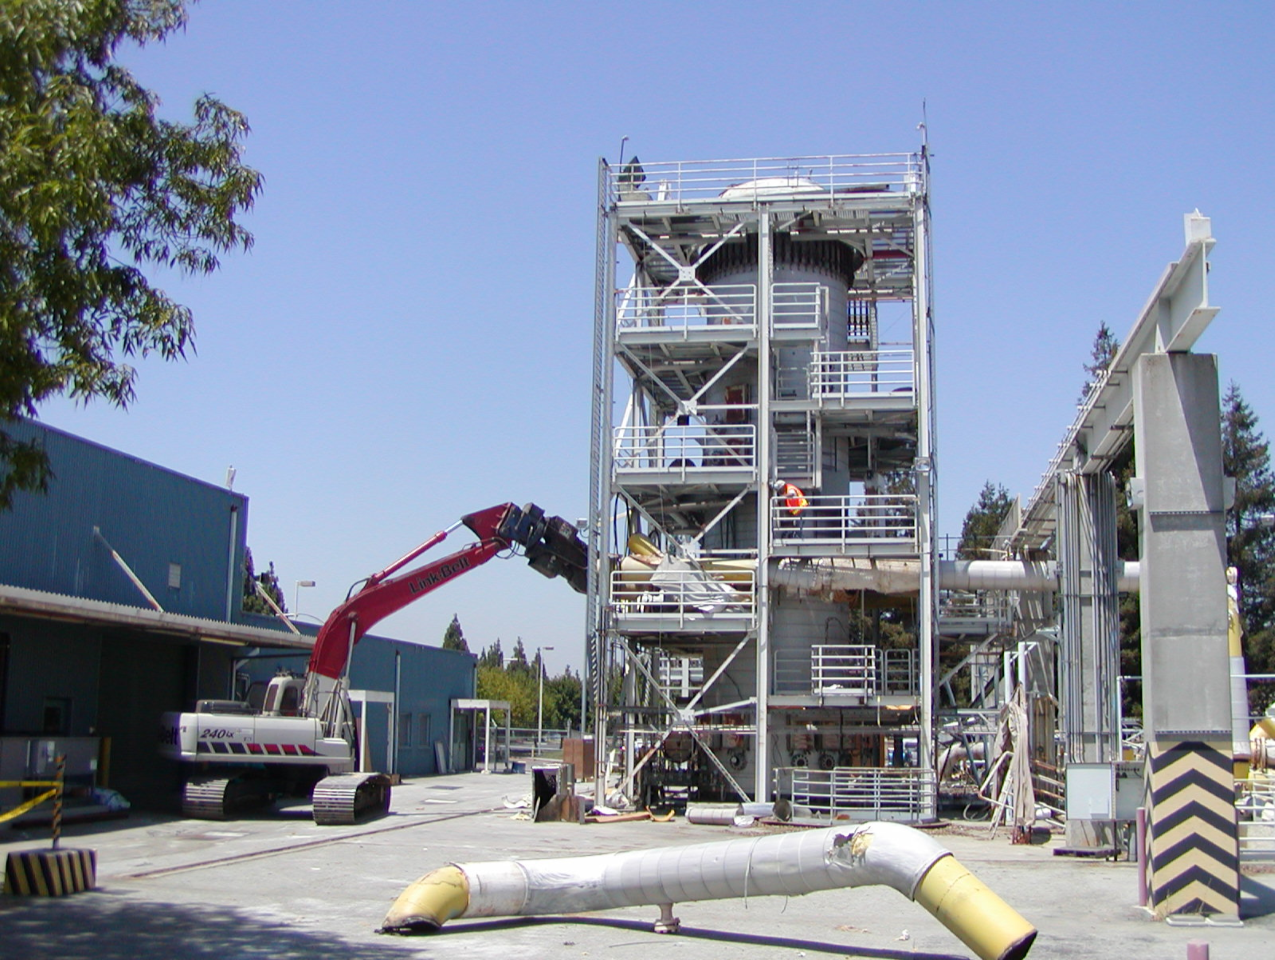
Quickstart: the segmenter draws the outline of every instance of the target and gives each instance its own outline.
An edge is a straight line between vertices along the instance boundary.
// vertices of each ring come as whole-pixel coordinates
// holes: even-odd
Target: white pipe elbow
[[[382,924],[382,932],[405,933],[434,930],[453,917],[533,916],[753,896],[792,896],[845,887],[886,885],[923,905],[984,960],[1016,960],[1026,955],[1037,931],[955,860],[947,850],[924,833],[900,824],[877,822],[851,828],[839,827],[657,849],[572,858],[451,864],[422,878],[402,892]]]

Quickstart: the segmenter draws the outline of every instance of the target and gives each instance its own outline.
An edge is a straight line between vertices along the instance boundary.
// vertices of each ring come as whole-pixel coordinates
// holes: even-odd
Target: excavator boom
[[[519,507],[509,502],[466,515],[457,526],[465,525],[479,540],[447,556],[404,573],[398,572],[427,550],[443,541],[455,527],[440,531],[398,561],[369,578],[359,591],[335,609],[318,633],[307,672],[334,679],[342,675],[354,644],[376,623],[446,583],[483,564],[506,549],[521,547],[533,569],[548,577],[562,576],[578,592],[586,591],[587,549],[571,524],[559,517],[546,517],[543,510],[532,503]]]
[[[520,549],[534,569],[548,577],[563,576],[576,591],[585,592],[588,552],[572,525],[558,517],[546,517],[538,506],[505,503],[466,516],[371,577],[330,615],[317,636],[305,679],[284,675],[273,678],[261,711],[234,702],[206,701],[193,713],[166,713],[161,720],[161,754],[180,762],[201,764],[200,774],[187,779],[181,807],[187,816],[219,820],[282,794],[294,795],[303,787],[312,800],[316,824],[345,824],[389,810],[390,778],[381,773],[355,772],[354,722],[344,673],[354,644],[378,621],[505,551]],[[478,540],[449,555],[403,573],[416,559],[461,526],[469,527]]]

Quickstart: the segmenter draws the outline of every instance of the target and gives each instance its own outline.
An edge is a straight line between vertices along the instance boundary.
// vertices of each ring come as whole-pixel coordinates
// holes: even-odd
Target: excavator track
[[[235,776],[222,777],[204,777],[188,780],[184,786],[181,807],[183,816],[193,819],[223,820],[247,807],[264,801],[259,790],[255,790],[252,785]]]
[[[315,823],[321,825],[346,825],[381,816],[388,812],[391,798],[391,781],[387,775],[375,773],[356,773],[330,776],[318,782],[313,791],[313,813]]]

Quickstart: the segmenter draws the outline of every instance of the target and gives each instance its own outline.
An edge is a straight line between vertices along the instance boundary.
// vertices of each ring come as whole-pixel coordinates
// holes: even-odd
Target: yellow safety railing
[[[0,788],[27,788],[52,787],[44,792],[30,799],[7,811],[0,812],[0,822],[8,821],[24,814],[46,800],[53,798],[59,793],[61,784],[56,781],[0,781]]]
[[[53,825],[53,848],[58,849],[60,838],[63,794],[65,775],[65,755],[58,755],[56,759],[56,779],[51,781],[42,780],[0,781],[0,788],[48,788],[43,792],[21,803],[7,811],[0,811],[0,823],[19,817],[50,798],[54,801]]]

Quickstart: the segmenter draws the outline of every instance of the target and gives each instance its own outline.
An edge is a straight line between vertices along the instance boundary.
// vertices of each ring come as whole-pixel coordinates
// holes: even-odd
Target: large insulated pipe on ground
[[[853,828],[837,827],[691,845],[570,858],[448,864],[406,887],[387,914],[380,931],[390,933],[432,932],[454,918],[549,915],[647,905],[661,906],[662,915],[656,929],[677,929],[670,907],[678,902],[763,896],[795,896],[828,889],[885,884],[922,905],[983,960],[1017,960],[1027,955],[1037,930],[981,882],[930,836],[900,824],[875,822]]]

